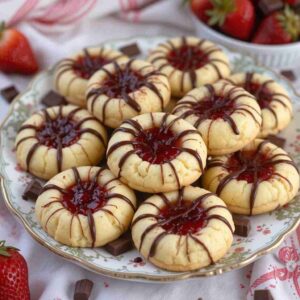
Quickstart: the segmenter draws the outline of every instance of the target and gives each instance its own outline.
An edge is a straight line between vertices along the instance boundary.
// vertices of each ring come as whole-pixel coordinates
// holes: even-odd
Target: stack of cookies
[[[260,74],[253,73],[232,75],[228,58],[221,48],[210,42],[193,37],[172,38],[160,45],[149,54],[147,61],[131,59],[121,52],[102,47],[87,48],[69,58],[60,61],[55,67],[54,88],[69,104],[47,108],[32,115],[21,127],[16,139],[16,153],[18,162],[23,169],[39,178],[48,180],[36,202],[36,215],[43,229],[57,241],[73,247],[101,247],[113,242],[130,229],[134,245],[140,253],[153,264],[164,269],[175,271],[195,270],[215,262],[224,256],[231,246],[235,229],[231,213],[253,215],[269,212],[284,205],[293,199],[299,188],[299,176],[297,168],[291,157],[282,149],[265,139],[269,134],[276,134],[288,125],[292,117],[292,106],[288,94],[277,82]]]

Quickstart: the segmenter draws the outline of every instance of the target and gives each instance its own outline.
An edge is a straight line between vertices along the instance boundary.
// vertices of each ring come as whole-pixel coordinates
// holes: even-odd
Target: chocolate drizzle
[[[105,201],[104,205],[95,209],[88,208],[85,214],[87,218],[89,226],[90,233],[92,241],[92,247],[94,247],[96,239],[96,229],[94,217],[94,213],[97,211],[102,211],[109,214],[116,220],[118,224],[122,227],[121,223],[118,219],[107,207],[112,206],[117,207],[108,203],[110,199],[116,199],[116,198],[125,202],[135,211],[135,207],[133,203],[125,196],[118,193],[110,193],[110,189],[107,189],[107,187],[112,181],[116,180],[115,178],[108,181],[103,185],[100,186],[98,182],[99,178],[102,172],[108,169],[103,168],[99,168],[99,169],[93,178],[89,178],[88,188],[92,189],[98,185],[106,191],[103,196],[105,197]],[[52,201],[44,205],[43,208],[48,207],[55,203],[60,203],[62,207],[57,208],[48,218],[46,222],[46,228],[49,221],[55,214],[63,209],[69,210],[72,214],[72,220],[70,226],[70,237],[71,235],[71,228],[74,217],[78,219],[81,229],[83,235],[83,228],[80,219],[79,215],[83,215],[79,207],[73,213],[64,203],[63,198],[56,198],[56,201]],[[62,195],[66,195],[68,192],[68,188],[62,188],[54,184],[46,184],[43,188],[42,193],[49,190],[53,189],[59,191]],[[72,169],[76,185],[79,187],[87,183],[81,179],[81,178],[77,168],[73,167]],[[90,195],[92,195],[92,191],[89,190]],[[92,166],[90,170],[93,168]]]
[[[93,55],[89,52],[88,48],[83,49],[84,54],[79,56],[77,59],[64,59],[58,63],[55,79],[55,86],[58,90],[58,85],[61,77],[64,73],[72,71],[77,75],[69,82],[67,90],[69,90],[71,85],[78,76],[82,78],[87,80],[97,71],[107,64],[124,56],[121,54],[113,58],[109,59],[104,54],[104,48],[99,48],[99,54]]]
[[[181,39],[181,45],[177,48],[170,39],[166,44],[162,44],[159,46],[166,49],[168,53],[162,50],[157,49],[151,52],[151,56],[153,54],[159,53],[159,55],[154,57],[149,61],[154,64],[157,62],[162,61],[164,62],[158,68],[161,72],[165,67],[172,66],[174,69],[168,77],[172,76],[175,71],[179,69],[183,72],[180,83],[180,90],[183,91],[184,89],[184,79],[185,75],[188,75],[193,89],[197,86],[197,76],[198,78],[197,70],[207,65],[211,65],[215,71],[219,79],[223,78],[217,63],[220,63],[228,67],[228,63],[224,60],[215,58],[211,58],[210,55],[216,52],[220,52],[223,51],[215,46],[209,47],[205,49],[203,46],[207,40],[203,40],[199,41],[197,45],[190,45],[184,35]]]
[[[102,107],[102,120],[105,120],[107,106],[112,99],[117,99],[124,100],[127,105],[128,105],[137,112],[141,112],[141,107],[132,94],[133,92],[145,87],[149,89],[156,94],[160,101],[162,111],[164,107],[164,100],[162,95],[155,83],[151,82],[151,77],[156,76],[165,76],[165,75],[156,70],[147,73],[143,75],[140,73],[144,67],[136,71],[132,69],[132,64],[135,60],[130,60],[125,64],[120,66],[117,62],[113,62],[114,66],[114,72],[109,72],[106,68],[102,68],[102,71],[106,73],[107,79],[102,83],[100,87],[95,87],[90,89],[87,95],[87,100],[91,108],[91,112],[93,113],[95,104],[99,96],[104,95],[107,97]]]
[[[122,168],[130,156],[135,154],[138,155],[140,150],[135,147],[143,142],[136,139],[136,138],[141,135],[145,134],[145,131],[139,123],[134,120],[130,119],[123,122],[123,125],[128,125],[131,127],[124,127],[122,126],[114,131],[114,133],[121,132],[127,133],[131,134],[134,138],[132,140],[128,140],[117,142],[109,147],[107,154],[107,158],[115,151],[121,147],[130,145],[134,148],[127,152],[120,157],[118,165],[119,169],[119,176],[121,176]],[[177,153],[173,159],[179,154],[185,152],[191,154],[196,160],[202,173],[204,171],[203,162],[199,153],[195,150],[188,148],[179,145],[184,137],[190,134],[195,134],[200,135],[199,131],[188,129],[190,130],[185,130],[177,134],[172,137],[172,143],[169,144],[169,148],[175,149]],[[158,126],[155,125],[154,120],[152,113],[151,113],[152,124],[153,128],[158,128],[159,132],[163,134],[172,129],[172,126],[181,118],[177,117],[168,123],[168,118],[171,114],[165,114],[161,121],[161,124]],[[163,164],[166,163],[170,166],[175,177],[178,189],[181,187],[181,184],[175,168],[171,160],[167,160],[157,164],[160,164],[162,172],[161,173],[161,182],[164,183],[164,179]],[[156,156],[154,154],[149,161],[151,164],[155,163]]]
[[[62,171],[63,155],[63,148],[70,146],[78,142],[82,134],[88,133],[93,135],[100,140],[104,147],[106,146],[103,136],[95,130],[91,128],[80,128],[84,123],[92,120],[97,122],[101,122],[94,117],[88,117],[83,119],[78,122],[74,121],[74,115],[78,112],[82,110],[82,108],[76,108],[70,112],[67,116],[63,116],[63,106],[60,106],[58,112],[55,118],[51,118],[47,109],[43,110],[44,121],[40,127],[30,124],[21,126],[19,133],[23,130],[30,129],[34,129],[36,134],[20,139],[16,145],[16,149],[25,141],[32,138],[37,141],[32,145],[27,154],[26,161],[26,171],[30,171],[30,164],[32,159],[38,148],[42,145],[44,145],[49,148],[53,148],[57,150],[56,156],[57,160],[57,168],[58,172]]]
[[[166,218],[161,215],[161,211],[167,207],[168,208],[180,207],[184,200],[183,191],[185,190],[181,188],[178,192],[176,201],[171,203],[165,194],[157,194],[165,204],[160,208],[147,201],[142,203],[141,205],[151,205],[157,209],[157,213],[142,214],[135,218],[132,224],[132,228],[140,221],[149,218],[151,218],[154,222],[145,229],[140,238],[139,251],[141,251],[146,236],[153,230],[160,228],[164,230],[156,236],[152,241],[148,255],[149,258],[155,256],[156,250],[160,241],[166,236],[170,234],[176,234],[173,230],[171,225],[168,230],[164,228],[175,221],[187,216],[200,206],[201,207],[203,201],[214,195],[213,193],[207,193],[197,198],[187,206],[185,210],[181,211],[175,215]],[[195,232],[188,231],[184,234],[177,233],[180,237],[177,245],[179,253],[179,250],[181,238],[186,238],[186,253],[189,258],[189,252],[188,239],[191,239],[202,246],[210,259],[211,263],[215,263],[207,246],[198,238],[202,235],[200,233],[203,228],[207,226],[210,220],[216,219],[224,223],[233,234],[233,229],[226,218],[217,214],[209,214],[210,211],[216,208],[221,208],[228,210],[226,206],[218,205],[214,205],[206,209],[203,209],[203,215],[200,217],[203,218],[203,226]]]
[[[290,189],[293,187],[289,179],[282,175],[275,172],[274,167],[278,164],[282,163],[291,165],[293,167],[299,172],[296,165],[290,158],[287,154],[282,153],[273,155],[273,151],[266,153],[263,152],[262,148],[270,142],[268,141],[262,141],[258,146],[254,154],[248,157],[247,152],[239,151],[235,153],[230,155],[226,161],[223,161],[216,157],[208,162],[207,170],[216,167],[221,167],[229,172],[229,174],[222,178],[219,183],[216,192],[216,194],[220,196],[227,184],[233,180],[245,180],[249,182],[244,172],[250,172],[251,178],[250,182],[252,185],[249,199],[249,203],[250,211],[249,215],[252,215],[253,210],[255,203],[257,193],[260,183],[274,176],[278,176],[279,177],[288,183]],[[230,170],[230,159],[233,158],[239,163],[235,171]],[[265,169],[268,176],[260,176],[260,172]],[[267,156],[262,159],[258,157],[263,154]]]
[[[213,122],[217,119],[221,118],[229,124],[234,134],[239,135],[240,133],[239,129],[231,115],[235,113],[243,114],[247,113],[254,121],[254,122],[260,126],[260,113],[249,105],[241,103],[237,103],[237,100],[242,97],[254,97],[241,91],[239,87],[233,86],[226,94],[216,93],[213,85],[204,85],[209,93],[209,96],[199,100],[195,97],[191,95],[188,95],[178,102],[172,113],[178,115],[184,119],[190,116],[196,116],[197,118],[193,125],[197,128],[205,121],[209,119]],[[233,94],[238,92],[241,92],[236,96]],[[211,127],[211,123],[209,127]]]
[[[268,89],[267,88],[268,85],[274,83],[274,80],[271,79],[267,80],[262,84],[258,84],[253,81],[253,76],[254,78],[255,73],[249,73],[251,72],[247,73],[246,74],[245,81],[243,85],[244,88],[256,98],[261,108],[261,109],[265,109],[269,111],[274,116],[275,122],[275,128],[278,127],[278,117],[276,112],[273,107],[272,109],[272,104],[277,103],[281,104],[283,107],[288,109],[290,113],[291,115],[292,113],[289,107],[282,99],[281,99],[277,97],[281,97],[289,101],[289,99],[286,94],[278,93],[274,93]],[[256,85],[257,86],[252,86],[252,85]]]

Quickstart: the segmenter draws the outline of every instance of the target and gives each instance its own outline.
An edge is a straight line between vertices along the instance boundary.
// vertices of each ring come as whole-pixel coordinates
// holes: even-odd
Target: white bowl
[[[258,64],[262,64],[269,67],[281,69],[291,69],[295,67],[300,64],[300,42],[296,42],[291,44],[283,45],[260,45],[254,44],[247,42],[241,41],[227,36],[214,30],[201,21],[191,12],[194,25],[198,36],[202,38],[208,39],[218,44],[221,44],[234,51],[243,53],[253,57]]]

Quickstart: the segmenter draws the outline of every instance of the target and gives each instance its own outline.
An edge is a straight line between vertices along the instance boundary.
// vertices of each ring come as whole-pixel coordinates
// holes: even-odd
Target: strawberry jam
[[[226,115],[230,115],[235,109],[234,103],[228,99],[215,95],[214,96],[205,98],[203,101],[198,102],[193,105],[193,109],[194,113],[198,116],[205,116],[205,117],[210,119],[215,120],[219,118],[223,118]]]
[[[76,74],[81,77],[85,79],[89,79],[92,75],[106,64],[110,62],[101,56],[97,56],[85,55],[83,56],[79,56],[73,65],[73,69]]]
[[[144,160],[154,164],[162,164],[168,162],[176,157],[180,152],[179,148],[181,144],[180,141],[173,133],[170,129],[166,129],[164,127],[160,128],[153,128],[149,129],[139,132],[138,136],[134,139],[134,148],[137,154]]]
[[[207,216],[205,211],[200,202],[193,202],[182,200],[183,201],[178,201],[174,204],[164,207],[161,211],[159,215],[160,219],[160,224],[166,231],[170,233],[182,235],[191,234],[195,233],[207,225]]]
[[[128,68],[124,70],[119,69],[116,73],[115,73],[107,78],[103,83],[102,88],[105,92],[107,96],[111,98],[122,97],[126,97],[128,94],[137,90],[141,87],[145,85],[144,78],[142,75],[137,72],[133,71]]]
[[[246,166],[246,170],[241,173],[236,179],[239,180],[245,180],[249,183],[253,183],[257,180],[264,181],[269,179],[273,176],[274,168],[267,156],[261,153],[255,154],[255,152],[249,152],[243,151],[245,152],[237,152],[232,155],[229,160],[227,164],[227,169],[231,172],[235,172],[241,169]]]
[[[268,89],[268,88],[259,84],[255,83],[249,82],[244,87],[246,90],[254,96],[255,96],[261,108],[265,108],[269,107],[270,103],[272,99],[272,94]]]
[[[188,71],[197,69],[203,67],[208,61],[208,56],[202,51],[197,47],[184,45],[182,47],[175,49],[171,50],[166,58],[173,67],[182,71]]]
[[[77,142],[80,137],[80,129],[78,129],[75,122],[65,117],[59,116],[55,119],[51,120],[47,120],[37,131],[37,138],[42,145],[53,148],[58,148],[58,146],[67,147]]]
[[[94,181],[82,181],[70,187],[65,191],[63,195],[62,202],[63,206],[67,209],[73,214],[80,214],[87,215],[89,210],[92,214],[97,211],[103,207],[106,203],[107,199],[107,192],[105,188],[100,186]]]

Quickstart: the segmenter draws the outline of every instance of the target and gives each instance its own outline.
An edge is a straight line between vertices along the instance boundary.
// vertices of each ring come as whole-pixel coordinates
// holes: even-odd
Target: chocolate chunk
[[[274,298],[272,296],[271,292],[268,290],[255,290],[254,295],[254,300],[273,300]]]
[[[282,75],[291,81],[295,81],[296,79],[295,73],[291,70],[283,70],[282,72],[281,70],[281,75]]]
[[[42,98],[41,103],[48,107],[60,105],[63,105],[67,103],[64,97],[60,95],[54,91],[51,90]]]
[[[107,244],[104,248],[107,251],[111,254],[115,256],[117,256],[132,249],[133,248],[133,244],[131,236],[129,233],[126,233],[116,240]]]
[[[258,2],[258,6],[262,13],[266,16],[270,14],[275,11],[282,9],[284,6],[284,5],[283,1],[279,0],[261,0]]]
[[[1,94],[8,103],[11,103],[15,97],[19,94],[19,91],[17,90],[15,86],[10,86],[8,87],[7,87],[1,90]]]
[[[126,55],[130,57],[136,56],[140,54],[141,54],[141,50],[140,49],[136,43],[128,45],[127,45],[120,48],[119,50]]]
[[[286,139],[279,137],[275,135],[269,135],[267,138],[269,141],[279,147],[284,148],[286,141]]]
[[[27,186],[22,196],[23,199],[26,200],[31,200],[36,201],[42,190],[42,185],[36,180],[32,180]]]
[[[82,279],[82,280],[77,281],[75,285],[74,298],[74,300],[88,300],[91,294],[93,286],[93,282],[90,280],[86,279]]]
[[[247,218],[235,215],[233,215],[233,219],[235,227],[235,230],[234,234],[244,237],[246,237],[248,236],[251,229],[251,225],[249,219],[247,219]]]

